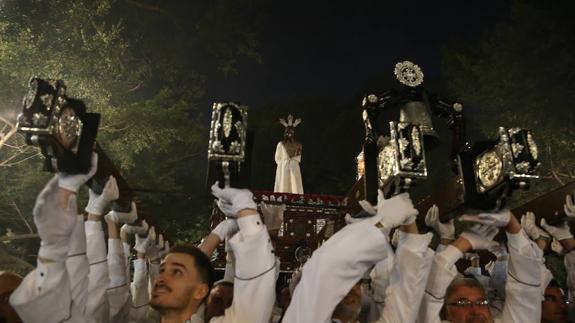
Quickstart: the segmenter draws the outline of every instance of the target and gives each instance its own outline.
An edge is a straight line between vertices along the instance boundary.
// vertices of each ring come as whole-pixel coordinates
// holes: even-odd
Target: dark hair
[[[213,286],[214,287],[221,285],[228,287],[229,287],[233,288],[234,284],[233,283],[228,281],[221,280],[216,282],[215,282]]]
[[[191,245],[177,244],[170,248],[169,253],[181,253],[189,255],[194,258],[196,270],[198,271],[199,277],[201,281],[207,284],[210,291],[213,286],[215,278],[215,271],[213,267],[209,257],[202,251],[198,248]]]

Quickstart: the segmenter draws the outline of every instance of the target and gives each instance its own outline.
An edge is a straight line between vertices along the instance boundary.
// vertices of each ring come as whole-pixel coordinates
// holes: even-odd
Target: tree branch
[[[29,233],[34,233],[34,231],[27,220],[25,218],[22,214],[20,210],[15,201],[12,201],[12,205],[16,211],[21,220],[25,223],[29,231]]]
[[[27,239],[37,238],[39,237],[38,234],[34,233],[31,233],[27,234],[23,234],[11,236],[0,236],[0,242],[5,241],[9,241]]]
[[[550,168],[551,173],[553,177],[560,185],[564,186],[565,184],[557,174],[555,170],[554,169],[554,165],[552,157],[551,146],[550,144],[547,144],[549,154]]]

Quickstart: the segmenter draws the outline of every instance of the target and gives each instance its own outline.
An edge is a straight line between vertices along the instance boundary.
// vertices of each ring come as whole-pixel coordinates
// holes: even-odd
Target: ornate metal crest
[[[394,73],[399,82],[405,85],[412,87],[416,87],[423,83],[424,75],[420,67],[412,62],[408,61],[404,61],[396,64],[395,67]]]
[[[247,120],[247,107],[239,105],[235,103],[225,102],[227,103],[214,103],[213,108],[210,133],[208,152],[208,160],[234,161],[243,161],[245,155]]]

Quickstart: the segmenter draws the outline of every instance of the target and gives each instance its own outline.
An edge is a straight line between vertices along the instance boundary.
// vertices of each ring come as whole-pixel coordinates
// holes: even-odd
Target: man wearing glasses
[[[477,223],[462,234],[445,249],[437,253],[434,259],[419,315],[419,322],[439,323],[442,318],[452,323],[475,322],[495,322],[516,323],[539,322],[541,316],[542,286],[546,285],[551,277],[550,273],[543,264],[543,253],[534,242],[530,240],[513,214],[507,210],[497,213],[484,213],[477,215],[463,215],[460,220]],[[509,258],[508,272],[505,290],[505,303],[503,309],[496,316],[492,314],[484,287],[478,282],[471,278],[456,278],[457,274],[455,263],[467,252],[471,250],[485,250],[493,247],[498,244],[492,240],[498,233],[501,228],[505,228]]]

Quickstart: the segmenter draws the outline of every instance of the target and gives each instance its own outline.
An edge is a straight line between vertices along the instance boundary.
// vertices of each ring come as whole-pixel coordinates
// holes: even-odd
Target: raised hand
[[[119,199],[119,189],[117,185],[116,179],[112,176],[110,176],[105,185],[103,191],[99,195],[95,193],[90,189],[89,192],[89,200],[88,204],[85,209],[89,214],[102,215],[104,210],[108,205],[112,201]]]
[[[565,222],[559,225],[555,226],[549,225],[544,218],[541,221],[541,226],[552,236],[559,241],[573,238],[573,236],[570,231],[569,225]]]
[[[131,204],[131,208],[129,212],[122,212],[114,210],[110,211],[105,217],[106,221],[111,221],[115,223],[121,223],[130,224],[136,221],[137,219],[137,209],[136,204],[137,203],[133,202]]]
[[[442,239],[455,240],[455,228],[453,219],[445,223],[440,222],[439,217],[439,210],[436,204],[430,207],[426,215],[425,220],[426,225],[430,227],[439,234],[440,238]]]
[[[469,243],[473,250],[487,250],[499,244],[492,239],[497,235],[499,230],[498,227],[481,224],[476,224],[468,230],[462,233],[459,237],[466,239]]]
[[[569,219],[575,219],[575,204],[573,200],[573,196],[569,194],[567,194],[566,197],[566,202],[564,205],[564,210]]]
[[[218,185],[218,181],[211,187],[212,195],[218,199],[217,204],[221,211],[228,217],[236,218],[241,210],[248,209],[252,209],[257,210],[257,206],[253,199],[253,195],[252,192],[246,189],[237,189],[228,187],[221,189]]]
[[[385,199],[383,192],[378,189],[378,200],[377,207],[373,207],[368,201],[360,201],[360,204],[365,211],[371,214],[375,214],[377,215],[370,220],[375,223],[379,222],[386,228],[390,229],[401,225],[413,222],[418,213],[419,212],[415,209],[408,193],[404,193],[394,196],[389,199]]]
[[[38,254],[39,258],[46,260],[59,261],[65,261],[71,236],[77,221],[77,214],[76,195],[73,194],[68,197],[65,205],[62,204],[59,186],[59,178],[56,176],[48,182],[48,183],[38,196],[33,210],[34,222],[37,228],[38,234],[41,240],[41,246]]]
[[[541,238],[550,238],[549,234],[539,227],[537,227],[535,214],[532,212],[526,212],[526,214],[521,217],[521,225],[530,238],[534,240],[537,240]]]
[[[74,175],[63,173],[58,173],[58,183],[59,187],[75,193],[77,193],[79,188],[84,184],[91,178],[93,177],[96,172],[97,168],[98,160],[98,155],[93,152],[91,162],[91,168],[87,174],[72,174]]]

